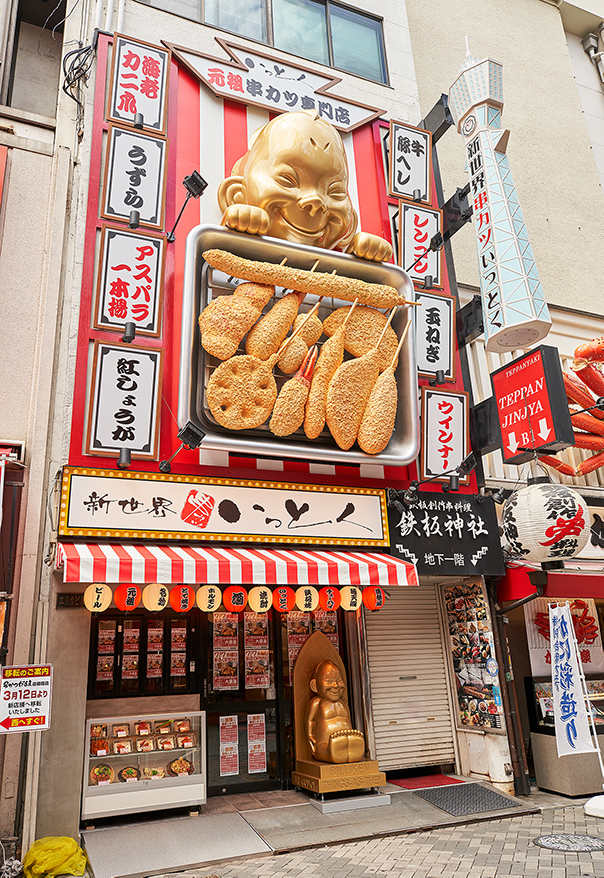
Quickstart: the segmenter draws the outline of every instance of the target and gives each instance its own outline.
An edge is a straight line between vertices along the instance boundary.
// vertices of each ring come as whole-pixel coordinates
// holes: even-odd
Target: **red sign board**
[[[35,666],[5,667],[0,675],[0,733],[48,729],[50,725],[51,695],[52,689],[52,665],[33,665]]]
[[[501,446],[504,462],[518,464],[534,458],[534,452],[555,452],[573,444],[573,434],[563,381],[558,351],[552,347],[540,346],[492,373],[491,377],[501,435]]]

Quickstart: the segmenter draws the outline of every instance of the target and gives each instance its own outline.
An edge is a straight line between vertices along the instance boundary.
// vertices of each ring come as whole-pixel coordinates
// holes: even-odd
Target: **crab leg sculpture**
[[[596,407],[598,399],[604,396],[604,374],[598,364],[604,362],[604,336],[585,344],[581,344],[575,350],[570,372],[563,371],[564,384],[574,431],[574,447],[596,452],[580,463],[576,469],[554,457],[542,456],[538,459],[568,476],[584,476],[604,465],[604,411]],[[589,412],[581,411],[590,408]]]

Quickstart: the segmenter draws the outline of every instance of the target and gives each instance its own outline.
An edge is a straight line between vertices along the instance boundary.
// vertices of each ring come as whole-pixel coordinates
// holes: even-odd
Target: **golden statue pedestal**
[[[355,763],[333,764],[318,762],[313,759],[296,761],[296,769],[292,773],[291,779],[294,785],[314,793],[327,793],[378,787],[386,784],[386,774],[379,771],[378,762],[373,760],[363,760]]]

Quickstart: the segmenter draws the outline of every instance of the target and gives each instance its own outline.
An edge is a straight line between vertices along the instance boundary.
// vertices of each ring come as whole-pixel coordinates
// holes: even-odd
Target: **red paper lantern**
[[[275,609],[282,613],[289,612],[293,609],[296,599],[296,594],[294,590],[287,586],[279,586],[273,590],[273,605]]]
[[[120,584],[115,590],[113,595],[115,604],[119,610],[126,612],[135,610],[141,599],[141,590],[136,584]]]
[[[170,604],[173,610],[180,613],[188,612],[195,605],[195,593],[194,589],[184,584],[173,587],[170,591]]]
[[[223,603],[228,612],[242,612],[247,604],[247,590],[241,586],[238,585],[234,586],[230,586],[223,591]]]
[[[369,610],[373,610],[380,609],[384,605],[386,597],[384,590],[378,586],[369,586],[364,589],[362,597],[364,606]]]
[[[341,606],[341,595],[339,589],[333,586],[326,586],[319,590],[319,604],[322,609],[326,611],[335,611]]]

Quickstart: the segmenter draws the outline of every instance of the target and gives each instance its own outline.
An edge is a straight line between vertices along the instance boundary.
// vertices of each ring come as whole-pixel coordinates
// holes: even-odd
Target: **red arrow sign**
[[[20,727],[37,726],[46,724],[46,717],[42,716],[28,717],[11,717],[9,716],[0,722],[0,726],[8,730]]]

